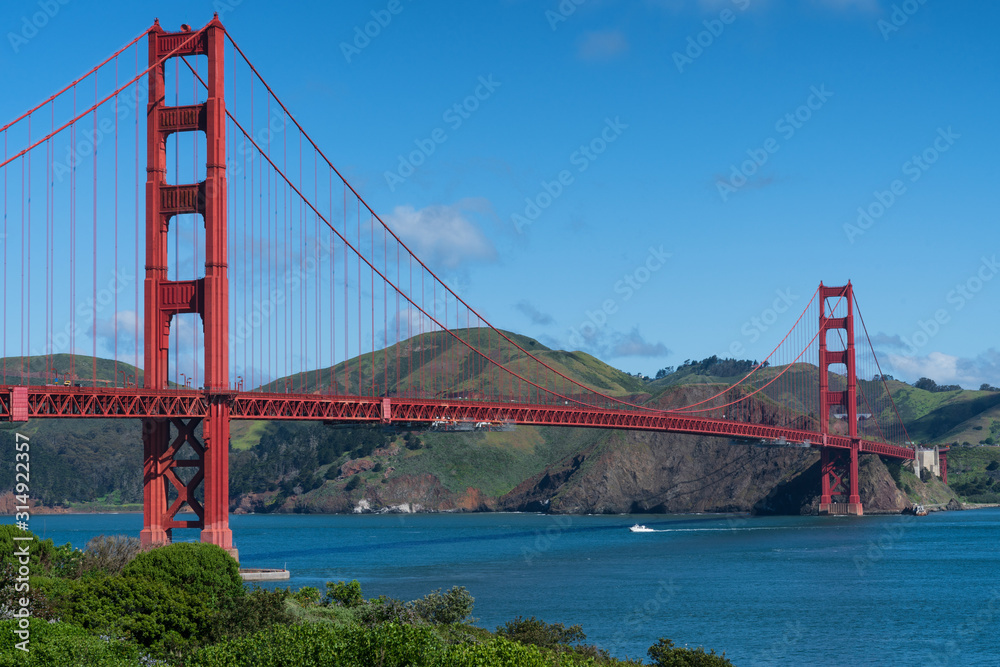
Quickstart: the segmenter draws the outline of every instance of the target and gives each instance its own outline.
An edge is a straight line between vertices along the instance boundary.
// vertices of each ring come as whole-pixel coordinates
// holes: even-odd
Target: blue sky
[[[462,4],[411,0],[281,5],[253,0],[180,1],[162,5],[75,0],[10,1],[0,11],[0,67],[7,92],[0,101],[0,119],[13,118],[83,72],[159,18],[166,29],[205,24],[217,8],[230,32],[346,177],[465,298],[497,326],[536,337],[552,347],[585,349],[618,368],[644,373],[710,355],[762,358],[789,328],[818,285],[851,281],[888,371],[910,382],[925,374],[941,383],[1000,384],[997,179],[1000,44],[995,37],[1000,5],[940,1],[828,0],[488,1]],[[789,306],[758,338],[755,323],[779,302]],[[35,33],[24,26],[45,4],[53,16]]]

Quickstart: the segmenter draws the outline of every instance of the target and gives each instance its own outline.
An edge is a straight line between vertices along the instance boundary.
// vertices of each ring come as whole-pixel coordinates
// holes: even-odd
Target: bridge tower
[[[819,399],[821,432],[825,437],[830,431],[830,411],[832,407],[839,407],[846,419],[851,446],[849,450],[838,450],[825,446],[821,448],[821,496],[819,513],[862,515],[863,511],[858,488],[858,458],[861,440],[858,436],[857,393],[857,384],[855,360],[853,287],[849,280],[845,287],[829,287],[819,284]],[[840,364],[846,367],[846,389],[832,392],[829,387],[829,365]],[[828,350],[827,333],[838,330],[845,330],[845,350]],[[846,317],[831,317],[835,305],[828,310],[828,299],[846,300]],[[833,503],[834,496],[847,496],[847,503]]]
[[[144,419],[144,520],[140,538],[144,545],[170,542],[172,528],[201,528],[201,541],[216,544],[236,555],[228,522],[228,461],[230,400],[228,345],[227,207],[224,81],[224,28],[216,16],[203,32],[194,33],[186,25],[181,32],[165,32],[156,21],[147,34],[149,58],[147,124],[146,249],[144,295],[144,386],[157,392],[168,388],[170,325],[174,314],[195,313],[201,316],[204,333],[204,396],[208,415],[203,419]],[[184,214],[201,214],[206,229],[204,277],[190,281],[168,280],[167,238],[172,217]],[[204,55],[208,58],[207,97],[205,103],[186,106],[165,106],[165,61],[159,61],[167,55],[174,57]],[[206,179],[200,183],[167,185],[166,140],[172,133],[205,132],[207,149]],[[180,521],[175,518],[185,505],[198,516],[196,521]],[[186,442],[197,458],[184,460],[175,458]],[[186,482],[176,474],[181,466],[195,468],[195,473]],[[204,506],[194,497],[199,484],[204,484]],[[170,487],[176,491],[176,498],[168,504]],[[171,424],[177,432],[171,441]],[[196,431],[201,425],[201,440]]]

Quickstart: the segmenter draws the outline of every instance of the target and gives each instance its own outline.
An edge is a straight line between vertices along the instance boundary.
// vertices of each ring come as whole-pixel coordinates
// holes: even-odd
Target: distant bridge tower
[[[858,488],[858,457],[860,446],[858,434],[857,395],[857,384],[855,360],[853,287],[850,281],[844,287],[826,287],[821,283],[819,289],[819,385],[820,429],[825,441],[830,429],[830,408],[840,407],[846,416],[850,446],[850,450],[838,450],[827,446],[821,447],[821,496],[819,513],[863,515],[863,511]],[[830,391],[828,366],[840,363],[846,367],[846,388],[841,391]],[[827,333],[836,330],[845,330],[846,347],[842,350],[829,351],[827,344]],[[828,311],[827,299],[846,300],[846,317],[831,317],[834,306]],[[834,502],[834,498],[840,496],[841,502]],[[847,502],[842,502],[845,495]]]
[[[149,98],[147,120],[146,253],[144,332],[145,389],[161,391],[167,388],[171,319],[177,314],[196,313],[201,316],[204,332],[204,351],[206,418],[144,419],[144,523],[140,539],[144,545],[170,542],[172,528],[201,528],[201,541],[215,544],[234,553],[228,519],[228,462],[230,399],[228,345],[227,205],[224,81],[224,29],[217,16],[203,32],[165,32],[156,21],[148,33],[149,61]],[[202,214],[206,231],[204,277],[189,281],[167,280],[167,235],[172,217],[184,214]],[[205,55],[208,59],[207,100],[201,104],[173,107],[165,105],[164,73],[166,57]],[[205,182],[167,185],[166,139],[173,133],[205,132],[208,162]],[[185,504],[199,517],[195,521],[178,521],[175,517]],[[186,441],[197,456],[192,460],[180,460],[175,457]],[[186,482],[177,475],[178,467],[195,467],[195,474]],[[204,483],[204,506],[195,499],[195,490]],[[168,505],[168,489],[176,489],[176,499]],[[176,428],[177,436],[170,441],[171,424]],[[195,434],[201,424],[202,440]]]

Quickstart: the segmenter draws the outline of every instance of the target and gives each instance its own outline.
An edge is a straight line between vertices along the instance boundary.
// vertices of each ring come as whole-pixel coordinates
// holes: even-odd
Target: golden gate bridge
[[[230,420],[308,420],[421,428],[437,423],[541,425],[663,431],[812,447],[821,451],[821,512],[863,514],[857,483],[860,453],[912,460],[915,453],[874,352],[852,286],[819,286],[789,332],[761,362],[730,386],[712,385],[699,401],[680,390],[659,395],[622,395],[582,382],[559,356],[527,349],[524,339],[496,328],[423,262],[349,183],[216,17],[202,28],[167,32],[157,22],[70,84],[2,127],[3,309],[0,420],[113,418],[141,420],[144,455],[143,544],[169,542],[173,528],[200,528],[202,540],[233,551],[229,525],[228,460]]]

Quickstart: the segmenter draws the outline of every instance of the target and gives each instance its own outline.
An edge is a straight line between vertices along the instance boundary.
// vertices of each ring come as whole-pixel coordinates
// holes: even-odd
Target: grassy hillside
[[[428,433],[420,436],[425,446],[395,464],[397,474],[430,474],[438,478],[444,487],[455,493],[462,493],[470,486],[495,497],[508,492],[525,479],[542,471],[547,466],[587,447],[606,436],[601,430],[585,429],[519,427],[516,431],[507,433],[476,433],[456,434]]]
[[[261,391],[284,392],[288,388],[295,392],[367,395],[404,395],[415,392],[421,395],[488,397],[507,390],[511,379],[508,374],[496,372],[495,367],[461,341],[483,351],[492,359],[498,361],[515,373],[527,376],[536,376],[537,364],[524,353],[489,329],[453,329],[454,335],[441,331],[418,335],[387,348],[359,356],[331,367],[282,377],[259,387]],[[531,338],[508,332],[503,333],[519,346],[556,370],[599,392],[618,397],[631,396],[645,391],[645,383],[640,379],[614,368],[583,352],[554,351]],[[449,382],[445,388],[435,382],[439,377],[460,378],[459,382]]]
[[[948,467],[949,485],[966,501],[974,503],[1000,503],[1000,447],[961,447],[952,449],[948,457]]]
[[[0,358],[0,384],[25,384],[34,385],[61,384],[65,381],[86,386],[93,386],[93,377],[97,379],[96,387],[123,386],[123,373],[132,381],[137,377],[141,383],[144,371],[124,362],[100,358],[96,358],[96,376],[94,358],[89,356],[64,354],[56,354],[51,356],[13,357]]]

